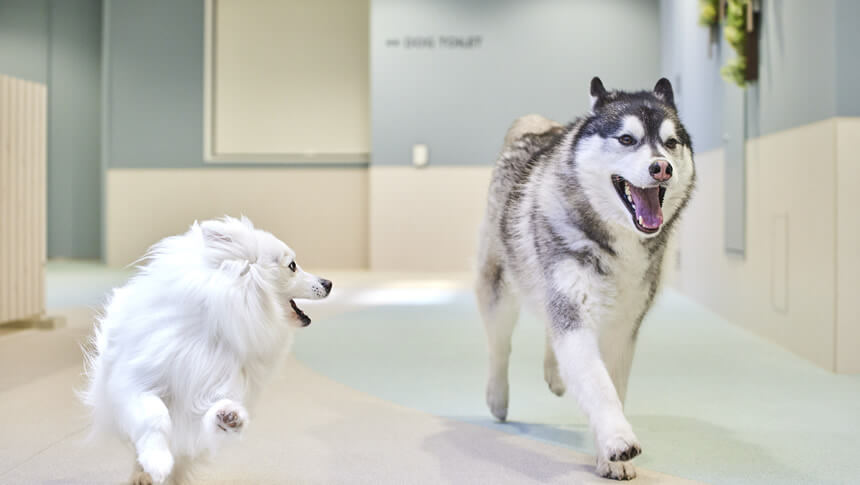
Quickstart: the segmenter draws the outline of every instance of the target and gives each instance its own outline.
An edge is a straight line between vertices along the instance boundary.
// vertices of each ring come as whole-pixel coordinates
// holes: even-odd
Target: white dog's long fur
[[[228,218],[193,224],[187,233],[167,238],[154,245],[146,255],[147,263],[126,286],[115,290],[95,331],[94,348],[88,356],[88,386],[81,397],[92,409],[95,431],[112,431],[131,442],[137,452],[137,466],[132,482],[184,482],[195,462],[212,456],[226,436],[238,434],[247,422],[249,411],[269,375],[287,352],[293,340],[292,327],[310,323],[306,316],[291,309],[292,298],[324,298],[332,285],[294,266],[295,253],[271,234],[254,228],[250,220]]]

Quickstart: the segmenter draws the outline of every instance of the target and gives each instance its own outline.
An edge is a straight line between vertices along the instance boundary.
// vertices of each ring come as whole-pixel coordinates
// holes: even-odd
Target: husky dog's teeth
[[[631,194],[631,192],[629,184],[625,182],[625,193],[628,197],[629,198]]]
[[[638,216],[638,222],[640,226],[644,226],[643,218],[642,216]]]

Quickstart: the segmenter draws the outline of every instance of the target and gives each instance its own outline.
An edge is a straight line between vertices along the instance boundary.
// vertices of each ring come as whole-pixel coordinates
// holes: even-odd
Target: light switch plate
[[[413,164],[417,167],[423,167],[427,165],[429,161],[429,153],[428,146],[424,144],[417,144],[413,146]]]

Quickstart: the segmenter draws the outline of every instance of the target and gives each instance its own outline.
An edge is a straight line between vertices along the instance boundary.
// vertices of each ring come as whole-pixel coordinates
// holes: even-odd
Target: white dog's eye
[[[297,268],[295,261],[292,261],[288,266],[291,271],[296,272]]]

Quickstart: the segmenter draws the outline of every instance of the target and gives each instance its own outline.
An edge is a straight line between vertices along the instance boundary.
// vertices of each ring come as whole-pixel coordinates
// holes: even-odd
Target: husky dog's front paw
[[[215,425],[217,431],[229,433],[238,433],[242,431],[248,420],[248,413],[242,405],[231,400],[225,399],[214,404],[207,413],[207,419],[210,419]]]
[[[596,473],[600,476],[606,478],[618,480],[630,480],[635,478],[636,476],[635,468],[631,462],[627,461],[610,461],[598,459],[596,470]]]
[[[632,431],[628,434],[620,434],[615,436],[604,442],[602,456],[607,457],[609,461],[616,462],[621,462],[630,460],[641,454],[642,450],[641,446]]]
[[[632,459],[641,454],[642,449],[629,423],[622,418],[615,423],[609,425],[600,432],[600,428],[597,428],[596,438],[598,450],[598,458],[609,461],[616,462],[627,461]]]
[[[509,388],[507,380],[491,378],[488,383],[486,393],[486,402],[493,416],[499,420],[504,422],[506,420],[508,408]]]

